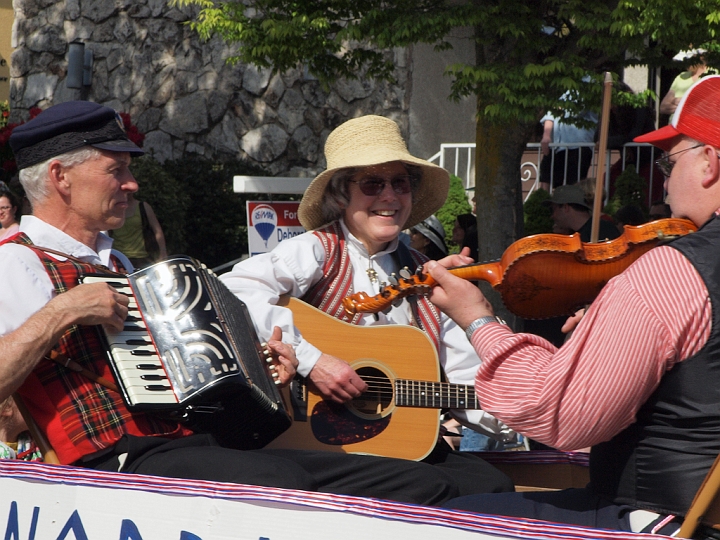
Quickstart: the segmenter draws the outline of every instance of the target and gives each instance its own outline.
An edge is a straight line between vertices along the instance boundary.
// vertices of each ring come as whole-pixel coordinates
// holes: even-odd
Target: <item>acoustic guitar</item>
[[[439,362],[435,348],[427,335],[417,328],[399,325],[361,327],[338,320],[295,298],[283,298],[281,304],[292,310],[295,324],[307,340],[324,352],[347,361],[368,385],[370,389],[357,399],[342,405],[323,398],[313,387],[297,379],[283,391],[294,419],[290,428],[268,444],[266,448],[308,449],[369,454],[413,460],[423,459],[433,450],[438,438],[441,408],[472,409],[480,408],[473,387],[440,382]]]

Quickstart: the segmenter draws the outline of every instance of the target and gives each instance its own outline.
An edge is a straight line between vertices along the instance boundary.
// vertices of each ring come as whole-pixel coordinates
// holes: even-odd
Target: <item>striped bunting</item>
[[[141,475],[118,473],[108,473],[86,469],[12,460],[0,460],[0,484],[3,477],[35,483],[33,489],[42,489],[36,482],[131,490],[170,495],[197,496],[249,502],[257,501],[351,513],[358,515],[408,523],[442,526],[484,534],[509,538],[551,540],[585,540],[596,539],[619,540],[642,540],[654,536],[555,524],[529,519],[515,519],[430,507],[425,507],[374,499],[215,482],[165,478]]]

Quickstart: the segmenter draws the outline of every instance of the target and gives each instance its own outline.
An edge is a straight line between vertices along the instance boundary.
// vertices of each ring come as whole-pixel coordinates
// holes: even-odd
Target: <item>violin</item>
[[[518,316],[527,319],[539,319],[572,314],[578,309],[592,302],[607,282],[660,242],[696,231],[697,227],[690,220],[671,218],[654,221],[638,226],[625,226],[623,234],[614,240],[595,243],[581,243],[580,235],[538,234],[520,239],[509,246],[499,261],[472,264],[448,269],[452,274],[467,280],[486,281],[499,292],[507,309]],[[427,295],[437,282],[420,267],[413,275],[406,268],[397,276],[393,274],[377,295],[371,296],[363,292],[353,294],[342,301],[347,313],[377,313],[410,295]]]

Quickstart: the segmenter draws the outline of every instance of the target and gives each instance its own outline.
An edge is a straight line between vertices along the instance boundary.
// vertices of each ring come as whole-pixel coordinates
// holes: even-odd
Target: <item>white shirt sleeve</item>
[[[298,373],[303,376],[308,376],[322,352],[306,341],[294,325],[292,312],[287,308],[277,305],[280,296],[287,294],[293,297],[301,297],[316,282],[322,277],[322,270],[325,256],[323,247],[317,238],[309,232],[283,241],[271,252],[254,256],[235,265],[231,271],[220,276],[225,285],[248,306],[255,328],[261,340],[269,339],[274,326],[279,326],[283,333],[283,341],[294,346],[299,363]]]
[[[19,327],[31,316],[38,311],[56,295],[53,286],[40,259],[28,248],[19,244],[5,244],[0,249],[0,281],[3,290],[0,296],[0,335],[8,334]]]

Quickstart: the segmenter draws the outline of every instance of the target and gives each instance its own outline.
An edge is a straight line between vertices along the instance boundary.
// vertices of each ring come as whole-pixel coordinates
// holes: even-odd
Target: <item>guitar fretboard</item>
[[[417,381],[398,378],[395,382],[395,402],[396,406],[431,408],[476,409],[480,408],[473,386],[437,382]]]

